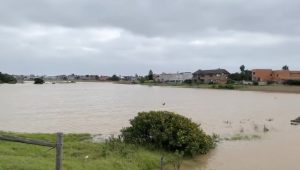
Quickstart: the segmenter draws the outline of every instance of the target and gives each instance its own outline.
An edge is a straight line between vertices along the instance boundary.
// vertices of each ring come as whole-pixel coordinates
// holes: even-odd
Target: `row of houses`
[[[60,75],[50,76],[42,75],[44,76],[32,75],[26,75],[28,76],[22,75],[17,75],[14,77],[18,79],[16,80],[28,81],[32,81],[36,78],[40,78],[41,77],[46,81],[54,82],[55,81],[106,81],[110,78],[109,76],[89,75],[79,75],[72,74],[68,75]]]
[[[193,73],[189,72],[175,73],[163,73],[156,76],[155,77],[155,81],[164,83],[166,82],[170,82],[181,83],[187,81],[191,81],[199,83],[215,83],[222,84],[226,83],[230,74],[227,70],[223,69],[203,70],[200,69]]]
[[[190,72],[183,72],[181,73],[164,73],[157,75],[154,77],[155,81],[160,82],[170,82],[181,83],[187,80],[191,80],[193,77],[192,73]]]
[[[256,82],[262,82],[283,83],[289,80],[296,80],[300,81],[300,71],[281,70],[264,69],[256,69],[252,70],[252,80]]]
[[[157,75],[156,75],[155,79],[157,82],[161,82],[163,83],[168,82],[172,82],[181,83],[187,81],[191,81],[199,83],[207,83],[205,84],[211,83],[224,84],[228,81],[230,73],[225,69],[222,69],[218,68],[220,69],[204,70],[197,70],[197,71],[193,73],[189,72],[175,73],[170,73],[168,74],[164,73]],[[300,81],[300,71],[281,70],[263,69],[253,69],[252,72],[252,81],[255,82],[259,82],[260,84],[275,83],[281,84],[288,80],[296,80]]]
[[[218,68],[220,69],[204,70],[200,69],[194,72],[168,73],[157,74],[153,76],[156,82],[166,83],[170,82],[177,83],[188,82],[186,81],[192,82],[209,84],[210,83],[223,84],[227,83],[230,75],[230,73],[225,69]],[[296,80],[300,81],[300,71],[281,70],[263,69],[252,69],[252,81],[260,84],[275,83],[283,83],[288,80]],[[66,81],[64,80],[73,81],[107,81],[111,78],[109,76],[87,75],[78,75],[73,74],[69,75],[45,76],[42,77],[47,81]],[[137,82],[140,78],[140,76],[119,76],[120,80],[130,82]],[[32,80],[39,76],[32,75],[27,76],[18,76],[16,77],[18,81],[28,80]],[[253,82],[240,82],[246,84],[250,84]]]

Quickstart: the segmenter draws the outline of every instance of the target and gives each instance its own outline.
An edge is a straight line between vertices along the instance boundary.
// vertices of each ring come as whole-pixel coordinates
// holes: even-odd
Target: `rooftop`
[[[227,70],[223,69],[217,69],[207,70],[203,70],[199,69],[199,70],[193,73],[194,74],[206,75],[221,74],[230,74]]]

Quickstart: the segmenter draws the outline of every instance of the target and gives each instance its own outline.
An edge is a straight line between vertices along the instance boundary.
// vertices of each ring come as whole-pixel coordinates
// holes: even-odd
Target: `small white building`
[[[156,77],[156,81],[161,82],[176,82],[181,83],[187,80],[192,80],[193,76],[191,72],[184,72],[180,73],[164,73],[160,74]]]

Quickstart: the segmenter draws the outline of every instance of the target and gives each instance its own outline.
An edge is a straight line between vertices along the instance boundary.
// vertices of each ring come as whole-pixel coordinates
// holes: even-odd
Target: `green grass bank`
[[[176,157],[173,153],[151,149],[146,147],[129,144],[126,144],[117,140],[114,140],[103,142],[94,143],[90,134],[65,134],[64,137],[63,155],[64,153],[63,166],[63,170],[117,170],[156,170],[160,168],[160,159],[163,155],[165,159],[165,170],[173,169],[173,164],[175,163]],[[0,141],[0,170],[53,170],[55,166],[55,149],[49,150],[49,148],[45,147],[19,143],[4,141]],[[54,142],[56,135],[54,134],[34,134],[16,133],[0,132],[1,135],[9,135],[50,141]]]

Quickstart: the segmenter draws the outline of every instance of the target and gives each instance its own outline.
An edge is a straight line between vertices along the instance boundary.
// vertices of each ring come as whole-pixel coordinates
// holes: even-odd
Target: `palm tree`
[[[289,70],[289,67],[286,65],[285,64],[282,68],[282,70]]]

